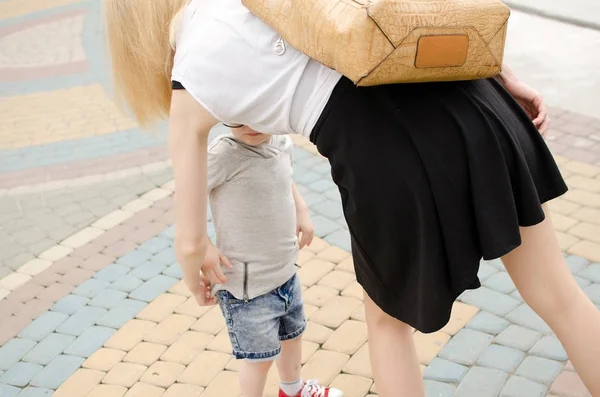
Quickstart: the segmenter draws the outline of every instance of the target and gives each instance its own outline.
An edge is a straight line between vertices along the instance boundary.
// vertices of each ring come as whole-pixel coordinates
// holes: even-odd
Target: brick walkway
[[[236,377],[239,364],[230,357],[231,349],[218,308],[199,308],[188,296],[172,251],[172,177],[162,134],[145,135],[112,105],[99,42],[98,1],[50,0],[4,1],[0,3],[0,46],[0,322],[0,397],[182,397],[239,396]],[[451,321],[440,333],[414,335],[424,373],[428,397],[507,397],[589,397],[556,338],[522,300],[499,261],[482,262],[479,275],[484,287],[463,294],[455,305]],[[318,238],[310,248],[303,250],[299,261],[309,326],[304,339],[303,376],[335,385],[352,397],[376,396],[369,365],[361,290],[353,272],[348,233],[339,205],[339,196],[329,176],[329,166],[306,140],[295,138],[295,179],[311,210]],[[551,204],[554,221],[572,273],[593,301],[600,307],[600,120],[553,108],[553,131],[549,143],[572,190]],[[276,396],[277,373],[270,373],[266,396]]]

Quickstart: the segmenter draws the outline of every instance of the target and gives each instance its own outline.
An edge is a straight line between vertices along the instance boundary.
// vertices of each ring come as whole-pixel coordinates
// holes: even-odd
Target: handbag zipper
[[[249,299],[248,294],[248,270],[247,263],[245,263],[243,264],[244,268],[243,287],[243,294],[244,302],[247,303],[248,303]]]

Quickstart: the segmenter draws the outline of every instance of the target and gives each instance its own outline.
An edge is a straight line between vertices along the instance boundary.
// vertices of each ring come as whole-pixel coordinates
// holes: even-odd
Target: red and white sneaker
[[[288,395],[280,389],[279,393],[279,397],[343,397],[343,391],[336,389],[322,386],[315,380],[310,380],[305,383],[303,387],[296,395],[292,396]]]

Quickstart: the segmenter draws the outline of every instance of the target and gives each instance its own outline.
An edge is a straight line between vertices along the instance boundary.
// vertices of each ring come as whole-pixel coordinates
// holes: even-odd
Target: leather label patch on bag
[[[417,50],[415,60],[415,67],[420,68],[451,67],[457,67],[462,66],[465,62],[467,57],[469,41],[468,35],[430,35],[420,37],[417,44]]]

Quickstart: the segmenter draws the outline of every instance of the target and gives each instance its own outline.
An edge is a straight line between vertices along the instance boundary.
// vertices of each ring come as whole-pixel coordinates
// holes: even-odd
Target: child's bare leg
[[[243,397],[262,397],[266,382],[268,372],[272,364],[272,361],[259,362],[245,361],[242,366],[239,376],[240,387],[242,392]]]
[[[302,350],[301,337],[295,338],[281,342],[281,353],[279,357],[276,361],[276,363],[280,379],[284,383],[290,383],[295,382],[300,379],[301,364]]]
[[[581,378],[593,396],[600,396],[600,378],[597,371],[600,366],[600,313],[579,287],[570,272],[561,253],[550,217],[543,222],[535,226],[521,229],[522,245],[502,258],[508,272],[512,278],[521,295],[534,311],[541,316],[556,334]],[[545,205],[544,210],[549,214]]]
[[[276,363],[281,383],[280,387],[289,395],[296,395],[303,386],[303,384],[300,373],[301,369],[302,346],[301,341],[301,337],[295,338],[281,342],[281,355],[276,361]]]

